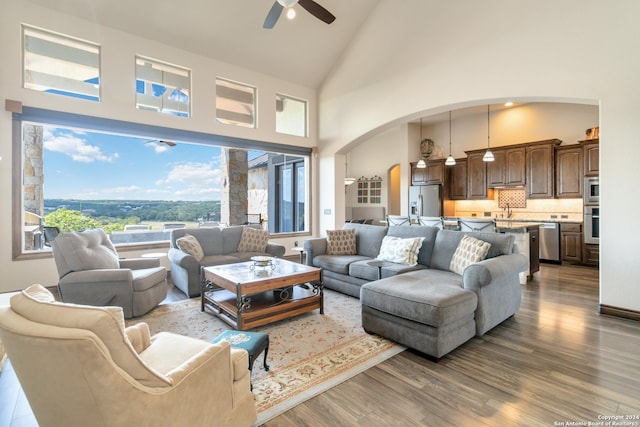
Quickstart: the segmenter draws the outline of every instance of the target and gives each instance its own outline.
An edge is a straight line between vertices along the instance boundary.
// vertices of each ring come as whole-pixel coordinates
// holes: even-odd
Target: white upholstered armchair
[[[63,302],[101,306],[118,306],[123,308],[125,318],[140,316],[145,314],[167,297],[167,275],[166,268],[160,266],[160,260],[153,258],[142,258],[120,259],[113,245],[106,234],[101,228],[79,232],[70,232],[59,234],[51,244],[59,276],[58,288]]]
[[[55,302],[51,293],[40,285],[33,285],[10,299],[10,306],[0,307],[0,336],[16,374],[40,426],[234,426],[250,426],[256,419],[254,397],[250,390],[250,376],[246,351],[230,348],[228,343],[212,344],[204,341],[165,332],[150,336],[148,327],[144,322],[125,329],[121,307],[97,307]]]

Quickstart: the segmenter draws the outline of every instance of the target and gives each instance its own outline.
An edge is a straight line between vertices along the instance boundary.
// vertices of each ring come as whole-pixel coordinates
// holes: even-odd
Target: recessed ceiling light
[[[296,15],[296,12],[294,8],[292,7],[288,7],[286,15],[289,20],[290,20],[294,19]]]
[[[513,106],[514,103],[510,101],[508,103],[507,101],[504,105],[505,107],[509,107]]]

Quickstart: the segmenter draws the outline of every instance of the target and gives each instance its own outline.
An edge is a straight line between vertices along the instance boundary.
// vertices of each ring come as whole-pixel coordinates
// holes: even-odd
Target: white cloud
[[[159,180],[155,183],[157,188],[163,188],[171,193],[176,200],[199,200],[211,198],[218,199],[222,188],[222,171],[217,168],[216,162],[200,163],[191,162],[189,163],[174,164],[164,179]]]
[[[116,153],[108,155],[102,152],[101,148],[97,146],[88,144],[86,140],[80,137],[80,133],[71,133],[55,134],[49,129],[45,129],[43,133],[44,147],[47,150],[62,153],[68,156],[75,161],[85,163],[91,163],[95,161],[110,162],[118,158],[120,154]]]

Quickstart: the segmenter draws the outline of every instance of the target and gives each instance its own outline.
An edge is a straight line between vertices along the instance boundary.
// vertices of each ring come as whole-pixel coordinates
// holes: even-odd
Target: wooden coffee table
[[[207,309],[237,330],[245,330],[250,329],[317,309],[323,315],[323,288],[321,278],[321,269],[277,258],[274,262],[274,268],[270,265],[266,267],[254,267],[253,261],[202,268],[201,311]]]

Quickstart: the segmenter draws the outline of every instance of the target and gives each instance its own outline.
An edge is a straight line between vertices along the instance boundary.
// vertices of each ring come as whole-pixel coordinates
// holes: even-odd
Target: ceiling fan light
[[[487,149],[487,150],[483,156],[482,160],[485,162],[492,162],[496,159],[490,149]]]
[[[416,167],[417,168],[418,168],[422,169],[427,167],[426,163],[424,159],[421,159],[417,162]]]
[[[445,165],[450,166],[452,166],[456,164],[456,160],[454,159],[452,155],[449,155],[445,162]]]
[[[288,8],[298,3],[298,0],[277,0],[277,2],[283,6],[283,7]]]

